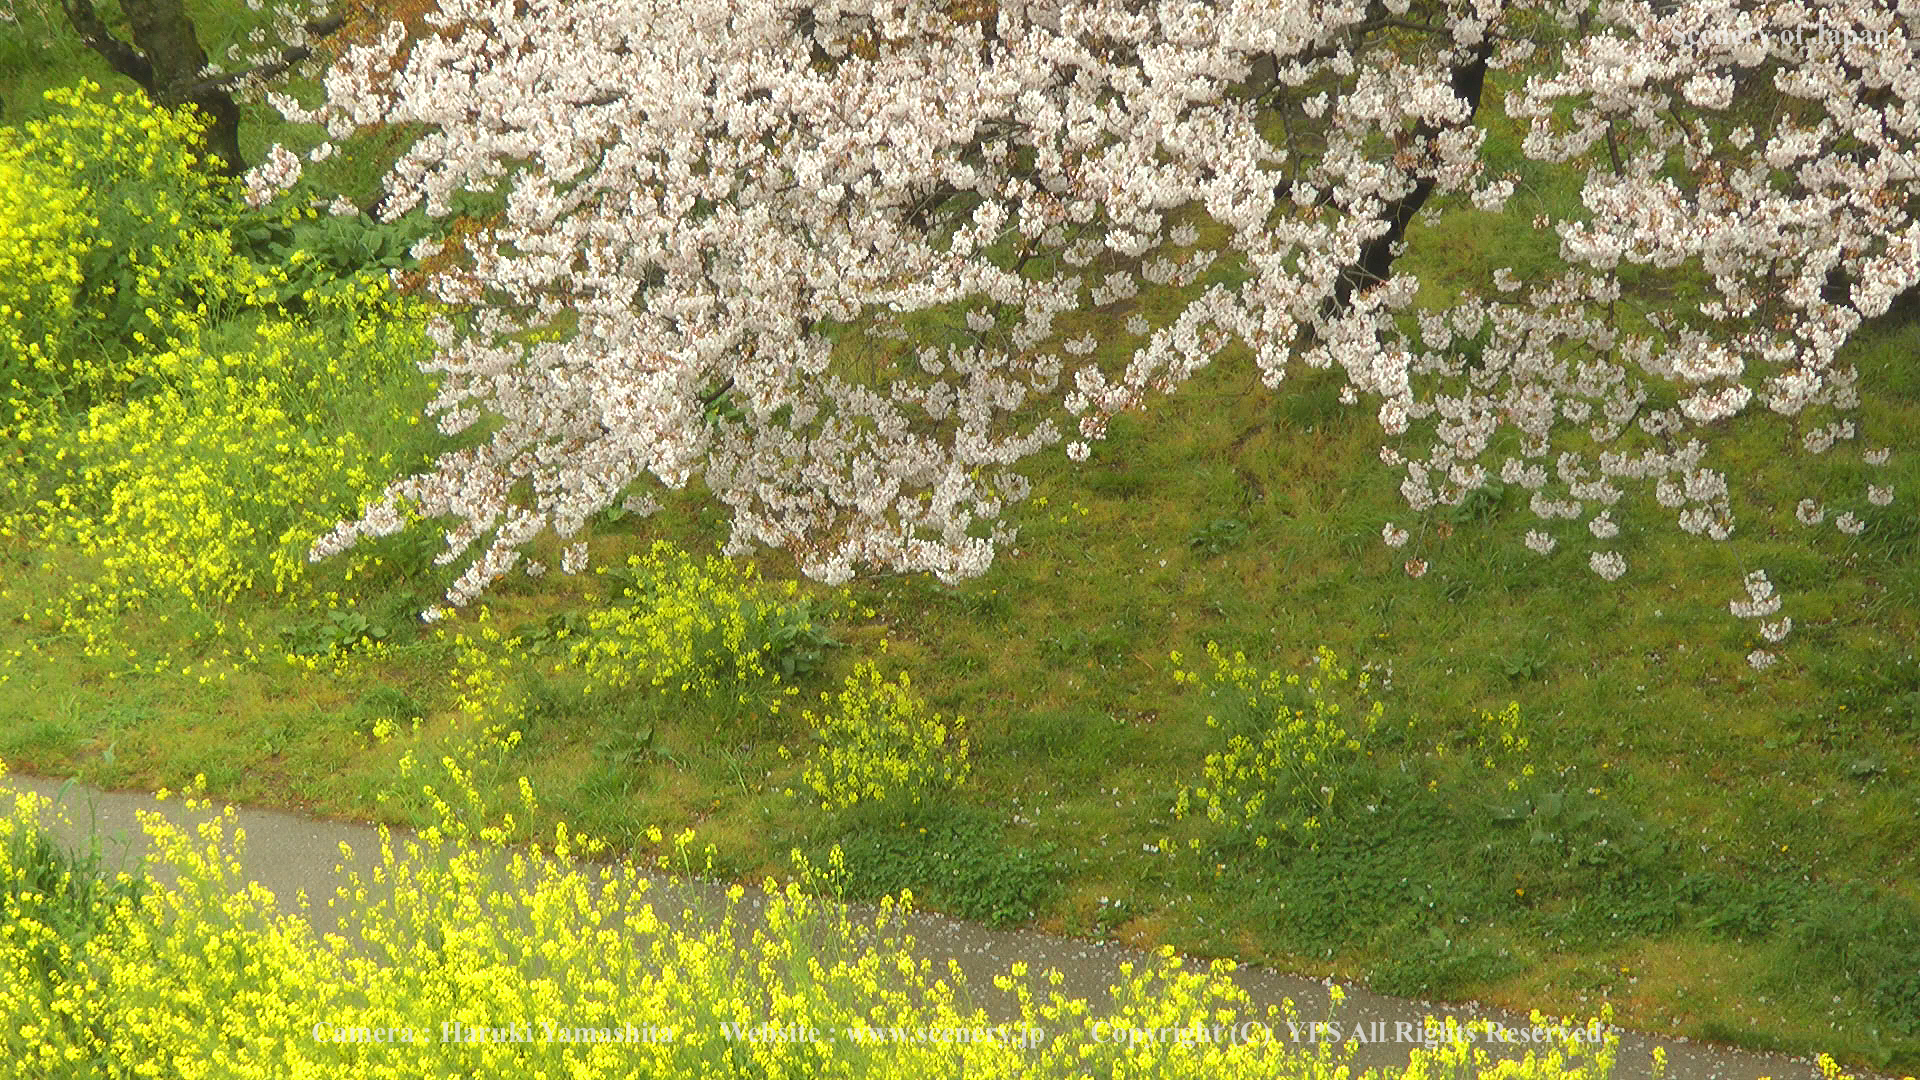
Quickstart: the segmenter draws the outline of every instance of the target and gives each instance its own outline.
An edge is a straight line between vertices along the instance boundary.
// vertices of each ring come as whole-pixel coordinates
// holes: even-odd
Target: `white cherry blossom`
[[[1853,437],[1862,384],[1843,347],[1920,279],[1920,57],[1907,40],[1916,12],[1857,2],[1763,5],[1727,0],[1603,3],[1593,0],[1394,0],[1383,7],[1313,0],[1009,0],[987,5],[865,0],[445,0],[413,30],[397,22],[337,51],[316,104],[273,94],[275,107],[338,140],[373,125],[421,132],[387,174],[379,214],[454,217],[477,194],[497,200],[432,272],[429,292],[462,314],[436,328],[434,417],[449,435],[491,418],[487,438],[450,451],[313,546],[318,558],[401,527],[398,508],[448,524],[445,562],[464,561],[449,603],[471,601],[544,532],[571,542],[561,569],[585,565],[580,532],[599,511],[696,482],[732,515],[727,551],[786,548],[808,575],[837,582],[862,571],[928,572],[950,582],[983,572],[1010,538],[1009,518],[1030,489],[1023,463],[1057,445],[1083,461],[1118,413],[1145,409],[1228,356],[1277,396],[1303,366],[1340,381],[1339,399],[1376,417],[1385,461],[1413,513],[1454,505],[1495,482],[1523,487],[1545,521],[1651,496],[1685,533],[1716,541],[1735,533],[1736,494],[1711,453],[1725,432],[1765,410],[1786,418],[1807,454]],[[1398,263],[1427,220],[1453,211],[1526,213],[1559,247],[1550,266],[1489,269],[1482,288],[1428,290]],[[1485,154],[1485,123],[1518,124],[1529,165],[1573,179],[1578,207],[1549,208]],[[299,179],[300,157],[277,147],[247,181],[260,201]],[[1645,295],[1700,288],[1699,302],[1649,310]],[[1592,551],[1589,566],[1610,581],[1626,572],[1618,552]],[[839,346],[849,324],[868,329],[858,360]],[[1601,544],[1617,531],[1604,511],[1588,527]]]

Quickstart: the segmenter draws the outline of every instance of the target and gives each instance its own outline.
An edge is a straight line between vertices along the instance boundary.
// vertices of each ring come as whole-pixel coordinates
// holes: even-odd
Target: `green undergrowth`
[[[199,774],[215,797],[417,825],[432,821],[420,773],[484,735],[473,782],[492,806],[512,803],[524,776],[545,794],[540,829],[562,819],[629,850],[658,853],[652,824],[692,827],[725,877],[783,873],[787,851],[842,849],[854,895],[914,894],[953,914],[1366,978],[1382,991],[1578,1012],[1609,1004],[1627,1026],[1909,1067],[1920,1060],[1920,756],[1918,457],[1901,435],[1920,424],[1919,326],[1880,324],[1851,346],[1870,393],[1860,419],[1867,444],[1897,447],[1875,478],[1898,493],[1857,538],[1795,522],[1797,498],[1849,498],[1869,476],[1852,443],[1809,465],[1779,451],[1790,431],[1759,417],[1720,449],[1750,512],[1722,545],[1682,537],[1661,508],[1624,502],[1616,513],[1629,576],[1602,583],[1573,543],[1542,559],[1520,543],[1532,521],[1520,492],[1495,488],[1458,507],[1408,514],[1365,414],[1338,405],[1336,383],[1304,373],[1272,392],[1230,355],[1145,416],[1121,416],[1084,466],[1043,456],[1015,543],[985,576],[955,588],[917,577],[878,577],[837,591],[798,581],[789,560],[712,558],[726,527],[695,485],[651,519],[607,515],[590,537],[597,574],[510,578],[478,608],[429,627],[416,617],[448,584],[431,523],[316,565],[303,552],[332,518],[437,445],[429,425],[409,422],[432,389],[416,372],[419,308],[370,288],[401,234],[311,274],[356,284],[329,300],[258,293],[229,318],[198,323],[168,352],[114,354],[138,372],[80,408],[43,412],[46,437],[20,448],[0,553],[0,757],[22,772],[71,774],[110,788],[177,787]],[[1453,285],[1543,258],[1531,236],[1500,234],[1478,251],[1445,225],[1411,237],[1410,265]],[[1796,622],[1777,667],[1757,673],[1745,658],[1761,641],[1726,609],[1752,570],[1766,569]],[[169,416],[189,439],[110,459],[148,437],[135,416]],[[297,221],[252,246],[243,229],[234,256],[259,266]],[[1389,519],[1415,537],[1399,552],[1380,543]],[[1177,298],[1147,290],[1136,305],[1151,315]]]

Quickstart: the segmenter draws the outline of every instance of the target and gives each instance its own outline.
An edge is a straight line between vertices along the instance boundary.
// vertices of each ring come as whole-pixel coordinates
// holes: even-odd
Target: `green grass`
[[[1008,835],[999,816],[978,807],[943,805],[900,810],[867,807],[848,814],[837,832],[815,841],[813,863],[824,866],[827,851],[839,845],[846,861],[846,898],[874,901],[909,888],[921,904],[996,926],[1026,922],[1051,902],[1058,891],[1061,868],[1052,845],[1024,843]]]
[[[1846,447],[1809,467],[1777,452],[1787,430],[1759,419],[1722,449],[1752,513],[1725,545],[1680,537],[1665,510],[1628,501],[1616,513],[1631,575],[1617,587],[1598,581],[1575,543],[1542,560],[1519,546],[1532,522],[1516,492],[1496,493],[1422,516],[1406,513],[1363,413],[1338,407],[1333,381],[1298,375],[1273,394],[1229,357],[1144,416],[1122,416],[1085,466],[1043,458],[1017,546],[980,579],[954,588],[911,576],[866,580],[853,595],[874,614],[829,627],[839,641],[794,675],[808,702],[866,658],[906,670],[939,711],[968,718],[975,774],[952,806],[826,814],[794,794],[808,735],[796,716],[717,715],[679,698],[586,698],[553,641],[522,649],[507,678],[527,710],[523,741],[488,781],[530,777],[550,816],[640,849],[648,826],[693,826],[737,877],[785,872],[788,850],[842,846],[858,896],[911,887],[923,901],[953,913],[1365,977],[1382,991],[1586,1012],[1605,999],[1630,1026],[1910,1067],[1920,1060],[1920,859],[1920,664],[1914,658],[1920,588],[1919,466],[1905,446],[1885,477],[1900,494],[1857,540],[1793,523],[1798,496],[1851,497],[1868,474]],[[18,771],[71,774],[118,789],[177,786],[202,773],[215,797],[412,822],[423,809],[380,796],[409,788],[404,755],[435,753],[452,731],[458,647],[410,618],[446,584],[432,527],[383,541],[379,571],[350,582],[325,577],[339,604],[293,610],[254,596],[233,604],[220,631],[163,608],[125,619],[115,657],[94,656],[34,614],[63,589],[78,560],[19,540],[0,547],[0,757]],[[1171,813],[1221,743],[1205,693],[1173,682],[1169,651],[1195,656],[1212,640],[1266,668],[1298,668],[1321,643],[1380,677],[1389,721],[1414,733],[1381,745],[1363,791],[1316,843],[1267,846]],[[1454,217],[1414,234],[1407,266],[1426,274],[1434,303],[1503,264],[1538,273],[1553,253],[1520,217]],[[1877,443],[1920,423],[1920,326],[1882,326],[1852,346],[1872,393],[1860,421]],[[488,600],[496,624],[536,638],[609,601],[605,581],[512,578]],[[601,566],[667,538],[698,553],[715,550],[725,528],[691,490],[655,519],[606,522],[591,541]],[[1758,639],[1725,610],[1746,570],[1768,568],[1797,623],[1779,668],[1757,675],[1743,661]],[[1532,738],[1533,784],[1509,793],[1463,760],[1484,712],[1519,701]],[[35,68],[0,86],[14,118],[23,92],[55,70]],[[1417,539],[1401,553],[1379,543],[1380,522],[1399,520]],[[367,395],[418,401],[421,383],[400,379]],[[249,148],[280,133],[252,114]],[[1565,200],[1536,176],[1524,199]],[[1400,567],[1414,553],[1433,564],[1418,581]],[[766,576],[791,576],[790,560],[767,555]],[[1173,298],[1148,291],[1139,306],[1156,311]]]

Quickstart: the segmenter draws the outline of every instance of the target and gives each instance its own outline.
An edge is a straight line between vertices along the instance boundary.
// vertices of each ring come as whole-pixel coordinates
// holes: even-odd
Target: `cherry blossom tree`
[[[388,177],[382,214],[451,215],[465,192],[491,193],[500,209],[432,274],[431,291],[460,314],[435,323],[441,430],[451,435],[492,417],[490,434],[392,486],[383,500],[315,545],[316,559],[421,516],[452,518],[443,561],[470,560],[448,599],[461,604],[520,562],[525,545],[548,529],[569,540],[564,570],[585,563],[580,535],[595,513],[697,480],[733,514],[729,549],[786,548],[809,575],[832,582],[869,569],[976,576],[1010,539],[1007,510],[1029,492],[1021,463],[1054,444],[1083,461],[1119,412],[1145,408],[1230,351],[1277,391],[1301,368],[1337,372],[1344,402],[1372,410],[1411,511],[1458,503],[1493,482],[1526,488],[1535,516],[1587,522],[1590,570],[1611,581],[1629,572],[1611,512],[1631,490],[1650,494],[1686,533],[1719,540],[1735,529],[1734,498],[1711,453],[1720,434],[1769,412],[1789,418],[1801,450],[1818,454],[1858,435],[1859,376],[1840,354],[1851,335],[1920,281],[1920,77],[1914,0],[1763,3],[1752,0],[445,0],[412,32],[398,25],[339,54],[317,105],[277,95],[275,105],[341,139],[369,125],[424,125]],[[1420,282],[1396,266],[1419,214],[1503,211],[1518,180],[1489,163],[1485,125],[1496,109],[1527,127],[1523,155],[1578,182],[1579,206],[1532,222],[1559,242],[1553,273],[1500,272],[1436,310],[1417,304]],[[1184,300],[1165,316],[1109,319],[1099,333],[1062,329],[1062,315],[1119,308],[1143,289],[1173,286]],[[1634,302],[1649,281],[1692,290],[1698,300],[1667,309]],[[884,363],[849,362],[837,341],[904,341]],[[299,173],[285,152],[252,180],[261,195]],[[1536,529],[1525,544],[1545,557],[1557,542]]]

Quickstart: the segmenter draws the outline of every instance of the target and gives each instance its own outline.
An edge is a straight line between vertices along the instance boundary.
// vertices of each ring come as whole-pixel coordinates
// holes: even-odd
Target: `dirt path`
[[[920,951],[940,970],[949,957],[958,960],[971,983],[987,986],[1013,962],[1024,960],[1035,973],[1057,968],[1066,977],[1061,991],[1076,997],[1097,997],[1114,981],[1119,963],[1146,960],[1146,954],[1121,946],[1019,931],[995,931],[940,915],[914,915],[912,931]],[[236,819],[247,835],[243,864],[249,875],[273,891],[290,910],[296,893],[303,889],[314,905],[316,923],[329,922],[324,901],[333,893],[342,842],[352,847],[359,861],[377,850],[377,833],[373,827],[310,819],[278,811],[239,808]],[[106,793],[64,781],[8,774],[0,779],[0,787],[34,792],[56,800],[68,820],[52,822],[55,831],[70,842],[82,841],[90,827],[98,832],[105,867],[128,869],[147,848],[135,812],[155,809],[177,824],[190,825],[211,815],[186,811],[177,798],[163,803],[145,795]],[[1651,1077],[1652,1048],[1664,1047],[1672,1080],[1798,1080],[1820,1076],[1812,1061],[1625,1031],[1613,1078],[1635,1080]],[[1516,1030],[1532,1026],[1525,1016],[1472,1004],[1445,1006],[1372,994],[1362,989],[1348,988],[1338,1019],[1343,1035],[1385,1036],[1381,1041],[1356,1041],[1356,1066],[1405,1064],[1413,1045],[1399,1035],[1419,1031],[1426,1016],[1452,1017],[1463,1023],[1486,1019]],[[1329,982],[1248,967],[1235,975],[1259,1008],[1291,998],[1304,1018],[1327,1016]],[[718,899],[719,888],[685,890],[696,906]],[[1089,1031],[1052,1037],[1093,1037]]]

